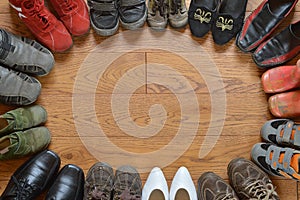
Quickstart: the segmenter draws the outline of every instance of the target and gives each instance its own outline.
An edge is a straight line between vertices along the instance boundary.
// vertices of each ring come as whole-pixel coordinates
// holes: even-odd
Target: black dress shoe
[[[258,47],[276,28],[281,22],[291,11],[295,6],[299,0],[264,0],[257,9],[254,10],[247,18],[242,29],[242,30],[237,38],[236,43],[237,45],[242,51],[247,52],[251,51]]]
[[[15,171],[11,178],[0,199],[3,200],[33,200],[38,196],[50,185],[57,174],[60,164],[60,159],[57,154],[49,150],[45,150],[38,154],[33,157],[26,162]]]
[[[82,170],[82,169],[75,165],[69,164],[65,166],[64,166],[57,177],[47,194],[45,199],[48,200],[82,200],[83,198],[84,178],[84,174]]]
[[[276,66],[283,64],[297,56],[300,52],[300,21],[295,23],[288,26],[287,28],[259,46],[256,50],[253,55],[253,59],[257,65],[261,68],[267,69]]]
[[[192,0],[190,4],[189,10],[188,13],[188,20],[191,32],[194,36],[198,37],[202,37],[207,33],[208,33],[211,28],[212,20],[213,22],[213,17],[216,11],[218,3],[219,0]]]
[[[228,42],[237,35],[237,33],[241,30],[243,23],[245,15],[245,13],[247,5],[247,0],[222,0],[220,5],[217,10],[214,22],[212,26],[212,33],[214,42],[219,45],[222,45]]]

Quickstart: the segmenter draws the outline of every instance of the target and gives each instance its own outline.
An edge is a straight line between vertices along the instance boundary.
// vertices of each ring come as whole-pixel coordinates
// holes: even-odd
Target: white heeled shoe
[[[176,173],[173,179],[170,189],[170,200],[197,200],[197,194],[194,183],[188,170],[186,167],[180,167]]]
[[[156,167],[154,167],[151,171],[144,185],[142,192],[142,200],[169,200],[169,195],[167,182],[165,178],[163,173],[160,168]]]

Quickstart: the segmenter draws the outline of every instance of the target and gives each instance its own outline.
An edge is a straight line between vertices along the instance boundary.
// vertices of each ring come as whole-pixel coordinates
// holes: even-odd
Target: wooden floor
[[[48,120],[46,124],[52,134],[50,149],[58,153],[61,158],[61,166],[71,163],[78,165],[86,172],[97,161],[108,162],[115,167],[125,163],[138,167],[144,184],[151,168],[155,166],[162,167],[169,185],[175,173],[180,166],[186,166],[189,170],[196,186],[200,174],[211,170],[227,180],[227,164],[236,157],[250,158],[250,152],[253,145],[261,141],[259,134],[263,122],[273,118],[268,111],[267,96],[263,93],[260,82],[261,71],[256,67],[249,54],[242,53],[235,45],[233,40],[224,46],[214,45],[211,32],[201,39],[192,37],[189,28],[178,31],[169,28],[157,38],[145,25],[141,33],[150,36],[144,42],[149,45],[142,48],[127,48],[126,44],[135,42],[132,38],[137,32],[127,32],[120,28],[118,34],[111,38],[106,38],[96,35],[92,28],[86,36],[74,37],[74,44],[71,50],[65,53],[55,53],[56,66],[48,76],[39,78],[43,86],[41,95],[36,103],[44,106],[48,112]],[[20,35],[33,38],[30,32],[20,21],[16,14],[9,6],[8,1],[0,1],[0,27]],[[275,177],[271,177],[282,200],[293,200],[300,199],[300,190],[298,182]],[[0,162],[0,192],[2,193],[11,175],[27,158]],[[294,12],[280,26],[278,31],[300,18],[300,6],[299,2]],[[164,46],[160,49],[154,49],[165,43],[168,36],[174,36],[168,40],[173,41],[184,36],[184,42]],[[257,7],[262,0],[250,0],[247,7],[247,15]],[[195,64],[200,58],[203,65],[211,63],[212,65],[197,71]],[[176,83],[178,77],[188,81],[183,84],[183,90]],[[1,105],[0,110],[3,113],[16,107]],[[106,67],[106,71],[101,74],[99,68],[90,68],[97,65]],[[164,84],[165,78],[172,86],[177,87],[174,91]],[[294,65],[299,56],[288,63]],[[188,87],[193,89],[187,94],[181,91],[188,91]],[[211,80],[217,80],[212,87]],[[140,86],[130,92],[133,86]],[[187,46],[188,42],[197,46]],[[124,84],[117,88],[120,81]],[[116,55],[116,48],[121,53]],[[162,81],[159,85],[155,80]],[[155,63],[160,65],[155,68]]]

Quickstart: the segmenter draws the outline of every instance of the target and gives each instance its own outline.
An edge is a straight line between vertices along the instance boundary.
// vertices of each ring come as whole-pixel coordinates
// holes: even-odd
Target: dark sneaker
[[[300,180],[300,170],[299,172],[300,166],[299,167],[300,159],[300,151],[295,150],[291,148],[283,148],[273,145],[269,143],[258,143],[253,146],[251,153],[252,160],[266,172],[270,174],[270,175],[284,177],[291,179]]]
[[[197,190],[198,196],[198,200],[213,200],[211,199],[218,200],[222,200],[227,199],[234,200],[238,200],[238,198],[235,192],[230,185],[226,182],[220,177],[214,173],[212,172],[207,172],[203,174],[202,174],[198,180],[198,192]]]
[[[170,0],[169,5],[169,21],[171,26],[175,28],[182,28],[186,26],[188,22],[188,11],[186,7],[186,3],[185,0]]]
[[[110,200],[112,196],[112,193],[114,181],[114,175],[112,167],[109,164],[101,162],[97,162],[99,163],[94,164],[89,170],[87,174],[85,183],[84,188],[84,200]]]
[[[119,14],[117,6],[117,1],[115,0],[88,0],[88,4],[90,8],[90,14],[91,24],[96,33],[102,36],[109,36],[114,34],[117,32],[119,25]]]
[[[146,20],[147,16],[147,9],[145,0],[118,0],[119,2],[119,7],[120,21],[123,28],[133,30],[139,28],[143,26]]]
[[[47,148],[50,143],[51,139],[51,135],[49,131],[46,127],[36,127],[22,132],[22,131],[15,132],[1,138],[0,139],[0,160],[14,159],[22,157],[36,153],[41,151]]]
[[[168,21],[168,12],[169,0],[149,0],[148,3],[148,13],[147,20],[148,24],[152,29],[157,30],[162,30],[166,28]]]
[[[8,69],[0,65],[0,102],[5,103],[3,104],[22,105],[28,105],[36,101],[39,95],[41,90],[41,86],[40,82],[36,79],[23,73],[14,71],[15,70]]]
[[[141,199],[142,191],[142,185],[141,181],[140,176],[136,169],[130,166],[120,166],[116,171],[115,177],[114,188],[113,200],[134,199],[139,200]]]
[[[53,67],[55,62],[52,53],[46,48],[37,42],[33,40],[24,37],[20,37],[12,34],[8,32],[3,29],[0,29],[0,62],[8,67],[21,72],[28,73],[33,75],[42,76],[46,75],[50,72]]]
[[[30,128],[41,124],[42,123],[46,122],[47,118],[47,113],[45,109],[42,106],[38,105],[34,105],[32,106],[25,107],[21,108],[18,108],[14,110],[9,111],[4,114],[0,115],[0,136],[3,135],[16,131],[18,131]]]
[[[59,156],[55,153],[49,150],[45,150],[31,158],[23,164],[15,171],[1,196],[1,199],[10,200],[33,200],[41,194],[53,181],[59,169],[60,165],[60,160]]]
[[[265,141],[282,146],[286,146],[296,148],[300,148],[300,124],[296,123],[293,121],[289,119],[274,119],[268,121],[262,126],[261,131],[261,136]]]
[[[252,162],[243,158],[237,158],[233,160],[228,164],[228,169],[227,169],[229,180],[231,185],[234,189],[238,196],[240,200],[247,200],[251,199],[264,200],[266,199],[271,200],[280,200],[271,181],[269,177],[257,166]]]

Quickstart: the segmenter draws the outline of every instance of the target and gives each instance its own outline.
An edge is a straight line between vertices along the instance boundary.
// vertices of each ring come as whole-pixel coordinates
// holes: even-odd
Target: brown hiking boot
[[[112,167],[109,164],[101,162],[98,162],[91,167],[88,172],[87,175],[84,187],[84,200],[110,200],[112,195],[114,176]]]
[[[201,200],[213,200],[211,199],[218,200],[228,199],[233,200],[237,200],[239,199],[234,191],[231,186],[220,177],[214,173],[212,172],[207,172],[203,174],[202,174],[198,180],[198,199]]]
[[[142,185],[141,181],[140,176],[136,169],[130,166],[125,165],[120,167],[116,170],[114,188],[113,200],[127,200],[125,199],[139,200],[141,199],[142,191]]]
[[[259,167],[249,160],[242,158],[237,158],[233,160],[228,164],[228,174],[231,185],[234,189],[241,200],[257,199],[258,200],[279,200],[279,197],[276,192],[271,180],[269,179],[268,175],[263,172]]]

